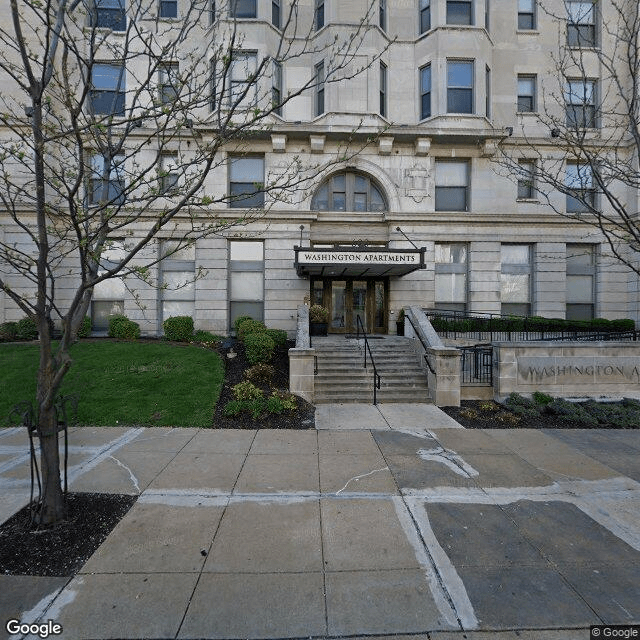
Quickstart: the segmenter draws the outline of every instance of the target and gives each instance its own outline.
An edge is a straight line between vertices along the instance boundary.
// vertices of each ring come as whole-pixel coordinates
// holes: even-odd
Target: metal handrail
[[[360,315],[356,314],[357,329],[356,338],[360,339],[360,330],[362,327],[362,334],[364,338],[365,347],[364,354],[364,368],[367,369],[367,349],[369,352],[370,359],[373,367],[374,386],[373,393],[374,395],[372,404],[377,405],[377,389],[380,389],[381,378],[377,371],[374,360],[368,340]]]
[[[422,346],[426,353],[423,354],[425,362],[430,372],[431,372],[435,377],[436,373],[429,361],[427,353],[428,349],[425,343],[420,334],[417,330],[415,325],[411,317],[407,314],[405,314],[404,318],[408,319],[413,329],[415,335],[420,341]]]

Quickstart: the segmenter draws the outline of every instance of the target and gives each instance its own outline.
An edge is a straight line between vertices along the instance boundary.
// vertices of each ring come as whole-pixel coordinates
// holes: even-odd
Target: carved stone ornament
[[[429,187],[431,174],[428,168],[424,166],[415,165],[408,169],[404,170],[403,175],[403,179],[405,195],[409,196],[417,203],[421,202],[430,195]]]

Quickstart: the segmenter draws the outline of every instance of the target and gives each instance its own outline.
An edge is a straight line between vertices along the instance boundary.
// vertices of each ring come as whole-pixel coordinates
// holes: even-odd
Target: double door
[[[358,328],[357,319],[359,315],[363,328],[369,333],[387,333],[387,319],[388,279],[333,279],[312,279],[311,286],[312,303],[323,305],[329,309],[329,324],[328,329],[330,333],[356,333]]]

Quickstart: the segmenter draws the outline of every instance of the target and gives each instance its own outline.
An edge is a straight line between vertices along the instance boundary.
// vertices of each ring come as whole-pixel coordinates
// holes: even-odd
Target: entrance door
[[[356,333],[358,328],[357,317],[359,316],[365,330],[369,333],[387,333],[387,321],[388,280],[362,279],[312,279],[311,286],[311,298],[313,304],[321,304],[329,309],[330,314],[328,330],[332,333]]]

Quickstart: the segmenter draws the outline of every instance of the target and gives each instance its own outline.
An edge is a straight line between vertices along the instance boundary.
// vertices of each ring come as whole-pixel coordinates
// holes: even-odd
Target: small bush
[[[329,312],[327,308],[317,304],[311,306],[309,310],[309,314],[310,322],[317,323],[324,323],[328,322]]]
[[[267,411],[272,414],[279,414],[283,413],[285,409],[282,400],[277,395],[273,395],[268,398],[267,403]]]
[[[244,377],[252,383],[270,383],[275,374],[275,370],[273,366],[263,363],[254,365],[245,370]]]
[[[204,330],[198,330],[193,333],[192,341],[196,343],[212,346],[223,340],[221,336],[214,334]]]
[[[169,318],[163,322],[163,326],[165,338],[172,341],[187,342],[192,339],[194,331],[193,319],[189,316],[175,316]]]
[[[297,400],[295,395],[289,392],[276,390],[272,392],[271,398],[277,397],[279,400],[284,410],[291,411],[296,409],[297,405]]]
[[[227,402],[222,411],[223,415],[227,417],[234,417],[240,414],[244,409],[244,402],[236,400],[231,401]]]
[[[545,393],[539,391],[535,391],[532,395],[533,400],[536,404],[545,406],[553,401],[553,397]]]
[[[525,397],[515,392],[510,394],[505,403],[508,409],[519,416],[524,417],[537,417],[540,413],[539,409],[534,400]]]
[[[287,332],[283,330],[277,329],[267,329],[266,332],[272,339],[276,347],[281,346],[285,344],[287,339]]]
[[[545,406],[545,412],[554,416],[561,421],[579,423],[586,426],[594,426],[598,425],[598,419],[588,413],[584,407],[576,403],[573,403],[561,398],[557,398]]]
[[[247,360],[250,364],[267,363],[272,359],[275,346],[273,340],[265,333],[250,333],[244,338],[245,348],[245,353]]]
[[[117,314],[109,318],[109,328],[108,333],[109,337],[120,339],[134,340],[140,337],[140,328],[138,324],[128,319],[126,316]]]
[[[232,391],[236,400],[241,401],[253,400],[264,397],[263,391],[250,382],[246,381],[245,382],[239,383],[233,386]]]
[[[17,322],[12,322],[11,321],[0,324],[0,341],[14,341],[18,340],[18,326]]]
[[[80,324],[77,334],[77,338],[86,338],[90,336],[91,332],[91,320],[89,316],[84,316],[84,317]]]
[[[237,336],[237,333],[241,324],[248,320],[252,320],[254,319],[250,316],[246,315],[240,315],[234,322],[234,329]]]
[[[486,401],[488,402],[484,402],[480,403],[479,407],[483,412],[492,413],[493,413],[499,410],[500,408],[495,402],[491,401]]]
[[[254,320],[245,320],[239,327],[237,333],[237,338],[242,342],[244,342],[247,335],[258,333],[264,333],[267,331],[266,326],[262,322]]]
[[[34,320],[28,317],[25,317],[17,322],[17,339],[20,340],[27,341],[34,340],[38,338],[38,331],[36,323]]]
[[[251,414],[254,419],[256,419],[263,415],[267,410],[268,401],[264,397],[260,397],[245,403],[245,407]]]

